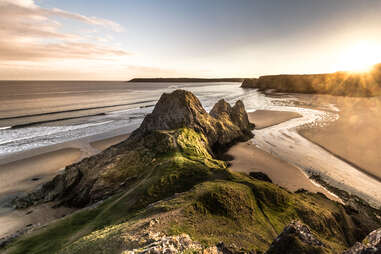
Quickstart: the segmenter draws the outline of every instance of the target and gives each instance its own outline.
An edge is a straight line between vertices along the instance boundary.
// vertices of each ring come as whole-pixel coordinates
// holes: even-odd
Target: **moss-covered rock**
[[[263,253],[268,249],[273,241],[292,221],[297,220],[306,225],[313,236],[324,245],[324,253],[339,253],[347,248],[373,230],[381,227],[381,223],[373,217],[367,217],[363,220],[361,214],[356,214],[343,205],[330,200],[322,195],[305,192],[292,193],[269,182],[261,181],[229,170],[225,162],[215,158],[212,142],[232,142],[218,135],[216,140],[207,136],[208,129],[203,129],[201,120],[195,117],[187,119],[192,123],[188,126],[169,130],[165,129],[153,130],[145,127],[134,134],[132,138],[110,148],[105,152],[68,167],[63,175],[58,176],[39,191],[30,196],[29,202],[44,200],[59,200],[63,205],[82,206],[104,200],[95,206],[84,209],[31,234],[27,235],[13,243],[7,251],[10,253],[120,253],[149,246],[149,234],[163,234],[167,236],[176,236],[185,233],[204,248],[215,246],[222,242],[231,249],[244,252]],[[245,137],[230,113],[224,116],[225,120],[206,115],[201,111],[193,112],[217,124],[205,126],[211,130],[218,127],[224,135],[230,133],[230,125],[241,134]],[[190,105],[187,100],[193,101],[193,97],[186,92],[175,92],[184,96],[175,105]],[[298,237],[293,237],[295,244],[301,248],[307,248]],[[153,116],[152,123],[164,118]],[[164,103],[171,98],[166,95]]]
[[[184,155],[192,160],[212,168],[221,166],[221,162],[218,162],[212,158],[219,148],[224,148],[238,141],[246,140],[254,136],[251,132],[253,125],[249,121],[243,103],[239,101],[229,112],[229,117],[222,119],[217,119],[206,112],[197,98],[192,93],[182,90],[177,90],[172,93],[162,95],[151,114],[147,115],[139,128],[125,141],[95,156],[87,158],[80,162],[66,168],[63,174],[56,176],[52,181],[47,183],[40,189],[25,197],[20,198],[15,201],[15,207],[22,208],[36,203],[55,200],[66,206],[77,207],[83,207],[108,197],[119,191],[125,190],[148,174],[155,174],[152,170],[164,163],[170,168],[189,164],[184,162]],[[183,179],[178,179],[180,175],[172,174],[167,178],[160,178],[164,182],[183,181]],[[173,158],[175,159],[159,163],[163,158]]]

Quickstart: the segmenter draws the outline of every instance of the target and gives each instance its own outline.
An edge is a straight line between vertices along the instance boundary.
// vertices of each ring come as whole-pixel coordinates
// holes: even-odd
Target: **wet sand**
[[[329,102],[334,104],[340,109],[339,113],[340,117],[337,121],[333,122],[328,125],[323,127],[317,126],[304,128],[298,132],[312,142],[320,146],[365,173],[381,182],[381,134],[381,97],[367,98],[353,98],[326,96],[314,96],[314,100],[321,103]]]
[[[231,162],[231,168],[233,171],[245,173],[256,172],[262,172],[267,174],[274,183],[293,192],[299,189],[304,189],[314,193],[321,192],[331,199],[340,202],[342,202],[338,197],[331,193],[321,186],[312,182],[302,170],[275,156],[256,147],[256,145],[249,141],[249,142],[240,143],[230,148],[227,154],[234,158]],[[301,117],[301,115],[294,112],[264,110],[258,110],[249,114],[249,120],[256,124],[256,129],[262,129],[282,123],[295,118]]]
[[[262,110],[257,110],[248,114],[249,118],[251,122],[255,123],[256,127],[256,129],[261,129],[275,125],[290,120],[294,118],[302,117],[301,115],[295,112],[284,111]]]
[[[2,237],[8,236],[13,234],[18,230],[27,230],[35,226],[43,225],[48,222],[61,217],[73,210],[71,209],[62,207],[60,208],[52,208],[53,204],[44,204],[26,209],[14,210],[8,205],[9,200],[17,196],[22,195],[35,189],[41,184],[50,180],[62,169],[80,159],[82,155],[81,149],[73,148],[63,148],[63,149],[52,151],[4,164],[0,166],[0,243]]]
[[[31,207],[26,209],[14,210],[6,206],[7,202],[15,196],[29,192],[35,189],[40,185],[50,180],[62,169],[80,160],[85,157],[93,155],[102,151],[113,145],[120,143],[128,137],[128,134],[111,137],[106,137],[92,142],[88,140],[82,140],[67,142],[64,144],[27,151],[19,156],[23,159],[18,160],[13,156],[3,159],[3,163],[0,167],[0,239],[12,235],[18,230],[28,230],[45,224],[69,214],[75,210],[63,207],[53,208],[54,204],[49,203]]]
[[[52,203],[43,204],[31,207],[27,209],[14,210],[7,212],[0,212],[0,244],[2,239],[10,236],[14,234],[18,231],[21,233],[25,232],[34,228],[42,226],[55,220],[63,217],[71,213],[76,210],[70,208],[64,207],[53,208],[54,204]]]
[[[82,153],[79,149],[73,148],[66,148],[60,150],[49,152],[1,165],[0,166],[0,202],[8,197],[15,195],[19,193],[23,194],[34,189],[43,182],[46,182],[54,177],[58,171],[75,162],[81,158]]]

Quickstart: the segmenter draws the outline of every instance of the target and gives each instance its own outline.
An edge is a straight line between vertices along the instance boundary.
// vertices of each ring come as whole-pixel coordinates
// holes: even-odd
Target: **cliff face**
[[[329,74],[296,75],[278,75],[262,76],[257,79],[245,79],[243,82],[241,87],[246,88],[257,88],[262,90],[269,89],[275,89],[280,92],[303,93],[312,93],[327,94],[345,96],[376,96],[381,94],[381,64],[373,66],[375,67],[368,73],[358,73],[340,72]]]
[[[189,82],[187,83],[210,82],[241,82],[244,80],[241,78],[209,78],[211,79],[205,78],[135,78],[127,82],[148,82],[152,83],[159,82],[172,83],[170,82],[178,83]]]

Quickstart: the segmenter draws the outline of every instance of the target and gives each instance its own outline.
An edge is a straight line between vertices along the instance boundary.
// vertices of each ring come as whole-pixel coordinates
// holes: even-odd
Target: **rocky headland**
[[[135,78],[128,81],[129,82],[147,82],[151,83],[161,82],[172,83],[185,82],[189,83],[210,82],[241,82],[245,79],[241,78]]]
[[[364,97],[381,95],[381,64],[379,64],[374,66],[370,72],[364,73],[340,72],[325,74],[295,75],[270,75],[252,79],[245,79],[242,84],[241,88],[256,88],[261,90],[274,89],[279,92],[294,93],[330,94],[333,95],[343,96]]]
[[[140,127],[121,143],[111,147],[99,154],[67,167],[64,172],[31,194],[17,199],[13,204],[19,209],[54,200],[56,205],[83,208],[47,226],[25,235],[7,246],[6,253],[280,253],[342,253],[355,245],[364,245],[363,249],[378,248],[379,241],[373,232],[381,227],[381,211],[374,209],[361,209],[360,205],[342,204],[329,199],[321,193],[311,193],[303,190],[293,193],[272,183],[266,175],[257,173],[248,175],[230,171],[227,163],[219,156],[234,143],[251,139],[254,124],[250,123],[243,103],[238,100],[233,107],[221,99],[208,114],[192,93],[180,89],[168,94],[163,94],[151,114],[147,115]],[[348,252],[353,253],[369,253],[365,252]]]

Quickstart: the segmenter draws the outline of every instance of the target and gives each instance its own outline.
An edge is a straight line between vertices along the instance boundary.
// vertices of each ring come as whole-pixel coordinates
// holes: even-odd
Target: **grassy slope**
[[[194,239],[206,246],[222,241],[228,244],[233,244],[248,250],[266,250],[274,239],[288,223],[295,219],[299,219],[310,227],[328,247],[339,251],[344,249],[355,241],[356,225],[341,205],[327,199],[321,195],[305,193],[293,194],[275,185],[255,180],[241,174],[230,172],[224,162],[213,159],[206,148],[207,139],[189,129],[153,133],[146,139],[152,142],[143,149],[138,148],[117,162],[105,178],[110,181],[118,177],[133,177],[138,180],[97,207],[81,211],[22,238],[12,244],[9,253],[52,253],[60,251],[67,253],[106,253],[120,253],[121,249],[132,247],[136,248],[144,244],[134,238],[144,234],[147,221],[153,218],[160,218],[160,223],[151,229],[175,235],[184,232],[189,234]],[[363,236],[359,235],[360,240]]]

